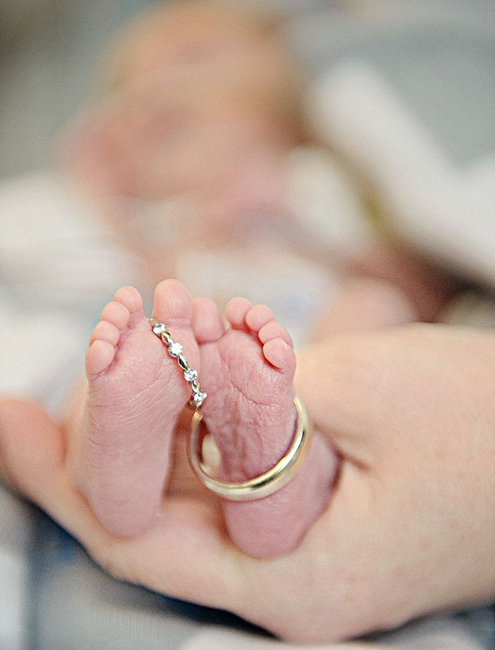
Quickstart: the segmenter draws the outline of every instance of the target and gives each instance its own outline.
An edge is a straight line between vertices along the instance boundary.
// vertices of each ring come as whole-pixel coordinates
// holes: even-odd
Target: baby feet
[[[91,337],[86,359],[86,373],[88,381],[87,397],[79,433],[79,463],[74,469],[76,482],[85,494],[95,513],[109,531],[118,536],[135,535],[149,525],[158,511],[169,468],[171,434],[178,418],[190,396],[190,391],[175,360],[167,354],[163,344],[153,333],[142,308],[142,299],[137,290],[131,287],[124,287],[115,294],[113,301],[107,304]],[[192,310],[191,298],[181,283],[174,280],[165,280],[156,287],[153,314],[157,321],[166,323],[174,341],[180,342],[190,365],[195,369],[199,361],[198,347],[191,328]]]
[[[142,300],[136,289],[125,287],[116,293],[113,301],[106,306],[92,336],[86,358],[88,386],[85,408],[76,440],[78,447],[73,475],[97,516],[108,530],[118,536],[136,535],[150,525],[159,510],[168,473],[172,433],[191,392],[177,363],[166,351],[162,342],[154,335],[142,309]],[[243,298],[232,299],[225,314],[230,327],[226,329],[213,302],[204,298],[192,300],[180,282],[167,280],[157,285],[153,317],[167,326],[174,341],[180,343],[191,367],[199,370],[200,387],[209,395],[203,406],[204,422],[215,440],[221,455],[220,474],[227,481],[243,481],[267,471],[286,453],[294,436],[296,421],[292,385],[296,362],[291,338],[265,305],[253,306]],[[316,439],[306,463],[290,483],[272,495],[256,501],[244,502],[221,501],[232,540],[246,552],[259,557],[273,556],[292,550],[324,507],[335,475],[336,463],[332,453]]]

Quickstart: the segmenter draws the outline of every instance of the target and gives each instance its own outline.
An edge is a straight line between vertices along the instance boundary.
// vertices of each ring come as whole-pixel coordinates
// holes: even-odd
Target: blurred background
[[[373,0],[289,0],[258,3],[254,0],[245,0],[244,4],[259,4],[264,9],[300,17],[289,29],[296,31],[292,38],[306,55],[306,61],[313,70],[326,66],[332,56],[353,53],[362,56],[372,56],[405,93],[406,98],[455,158],[465,162],[476,155],[493,150],[495,139],[495,120],[489,119],[488,112],[495,103],[495,81],[493,76],[495,4],[492,0]],[[115,30],[146,7],[154,3],[149,0],[93,0],[89,3],[70,0],[3,0],[0,4],[0,82],[1,88],[0,121],[0,178],[31,170],[44,168],[50,163],[53,146],[65,126],[92,95],[101,75],[102,53]]]
[[[94,91],[99,74],[98,63],[111,34],[126,21],[151,2],[144,0],[95,0],[91,2],[79,2],[72,0],[3,0],[0,4],[0,83],[2,89],[0,111],[0,175],[4,177],[45,168],[50,164],[53,146],[67,122],[78,112]]]

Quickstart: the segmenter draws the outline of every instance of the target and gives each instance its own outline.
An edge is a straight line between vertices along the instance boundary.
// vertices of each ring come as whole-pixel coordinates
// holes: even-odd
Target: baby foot
[[[138,290],[125,286],[116,293],[113,301],[107,304],[91,338],[86,358],[86,371],[88,382],[87,397],[79,434],[79,463],[75,469],[77,482],[100,520],[111,533],[120,536],[135,535],[151,523],[158,510],[168,472],[171,435],[177,420],[190,395],[190,390],[175,360],[170,357],[163,344],[153,333],[142,308],[142,300]],[[199,360],[198,349],[191,328],[192,306],[191,299],[182,284],[174,280],[165,280],[158,285],[155,292],[154,317],[167,325],[174,340],[181,344],[191,366],[196,368]]]
[[[201,374],[201,380],[209,397],[204,406],[204,419],[222,445],[223,457],[222,470],[226,479],[239,481],[250,478],[266,470],[277,461],[287,448],[292,436],[295,420],[292,385],[295,368],[295,356],[291,337],[274,318],[268,307],[261,305],[254,307],[244,298],[231,300],[226,310],[226,317],[232,328],[225,332],[222,327],[220,338],[212,344],[205,342],[195,322],[196,335],[201,343],[201,360],[206,364]]]
[[[242,481],[252,478],[270,469],[287,452],[295,432],[296,414],[293,402],[294,394],[292,386],[296,363],[292,340],[287,332],[275,319],[269,308],[263,305],[253,306],[244,298],[235,298],[228,304],[225,316],[231,327],[225,332],[214,306],[203,300],[194,304],[193,327],[200,347],[201,365],[201,384],[209,395],[203,407],[205,424],[213,436],[221,454],[220,474],[225,481]],[[259,500],[247,502],[222,501],[227,524],[232,540],[245,551],[259,557],[267,557],[290,551],[295,547],[326,504],[336,468],[336,458],[319,440],[316,444],[304,466],[291,482],[274,494]]]

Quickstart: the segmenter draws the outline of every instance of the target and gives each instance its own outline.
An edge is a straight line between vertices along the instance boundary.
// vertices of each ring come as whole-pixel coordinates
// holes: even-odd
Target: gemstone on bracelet
[[[198,392],[193,395],[193,399],[194,403],[197,408],[201,407],[203,403],[207,396],[208,395],[204,392]]]
[[[182,353],[183,349],[182,345],[181,344],[177,342],[172,342],[168,349],[169,353],[172,357],[176,358]]]
[[[164,332],[166,331],[166,327],[165,325],[161,323],[157,323],[154,327],[153,325],[153,333],[159,336]]]
[[[184,371],[184,377],[187,382],[191,382],[197,378],[198,374],[196,370],[190,368]]]

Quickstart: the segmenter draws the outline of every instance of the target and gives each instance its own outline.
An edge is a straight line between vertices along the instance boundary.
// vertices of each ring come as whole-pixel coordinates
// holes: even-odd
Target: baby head
[[[249,179],[254,175],[266,177],[273,162],[301,139],[301,129],[297,73],[277,34],[273,21],[242,8],[233,8],[222,1],[183,1],[158,6],[125,28],[118,36],[110,51],[103,93],[72,132],[66,150],[68,163],[89,194],[106,202],[111,197],[133,197],[145,200],[161,200],[191,192],[196,193],[198,200],[234,206],[238,200],[231,196],[224,202],[224,194],[256,196],[256,185]],[[242,178],[247,179],[247,187],[242,191]],[[267,192],[260,183],[260,193]]]

